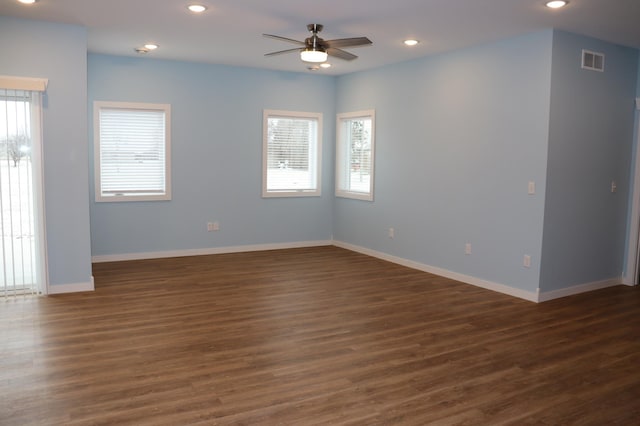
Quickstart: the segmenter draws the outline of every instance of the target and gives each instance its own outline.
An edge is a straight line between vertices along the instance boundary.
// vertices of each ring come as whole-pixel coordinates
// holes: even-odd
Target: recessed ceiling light
[[[329,63],[323,63],[319,66],[321,67],[327,69],[325,68],[330,68],[331,66],[331,64]]]
[[[194,13],[201,13],[207,10],[207,7],[203,5],[197,4],[192,4],[188,6],[188,8],[189,10]]]
[[[17,0],[21,3],[26,4],[33,4],[38,0]]]
[[[150,44],[145,44],[144,47],[145,48],[149,50],[154,50],[158,48],[159,46],[157,44],[149,43]]]
[[[560,0],[555,0],[551,1],[548,1],[546,4],[547,7],[555,9],[564,7],[565,6],[568,4],[568,1]]]
[[[418,44],[419,42],[418,40],[412,39],[407,39],[406,41],[405,39],[403,43],[408,46],[414,46]]]

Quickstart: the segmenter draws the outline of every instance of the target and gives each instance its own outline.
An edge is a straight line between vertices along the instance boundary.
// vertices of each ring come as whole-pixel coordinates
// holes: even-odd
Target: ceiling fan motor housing
[[[306,50],[310,50],[326,52],[327,46],[323,39],[319,37],[317,33],[323,30],[323,25],[319,24],[308,24],[307,27],[310,32],[312,32],[312,36],[305,39]]]

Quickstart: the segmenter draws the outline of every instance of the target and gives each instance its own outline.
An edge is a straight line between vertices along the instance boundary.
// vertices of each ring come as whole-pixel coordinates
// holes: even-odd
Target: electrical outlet
[[[215,221],[217,222],[208,222],[207,225],[207,230],[208,232],[217,231],[220,229],[219,222]]]
[[[393,229],[392,227],[388,229],[388,237],[392,239],[395,237],[395,232],[394,227]]]
[[[615,180],[612,180],[611,183],[611,193],[616,193],[617,191],[617,184]]]
[[[530,195],[534,195],[535,193],[535,182],[533,181],[529,181],[528,184],[528,194]]]
[[[465,255],[471,255],[472,251],[472,248],[471,243],[466,243],[465,246]]]
[[[530,268],[531,266],[531,256],[529,255],[524,255],[523,262],[523,266],[527,268]]]
[[[220,225],[218,221],[214,221],[216,222],[213,222],[213,231],[219,231],[220,229]]]

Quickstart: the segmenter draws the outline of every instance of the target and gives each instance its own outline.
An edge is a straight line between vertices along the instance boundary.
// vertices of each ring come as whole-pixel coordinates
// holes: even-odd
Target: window
[[[97,202],[116,201],[147,201],[171,199],[170,175],[170,106],[165,104],[152,104],[109,102],[94,102],[95,193]]]
[[[351,113],[337,114],[336,180],[336,196],[371,201],[373,200],[374,165],[374,143],[375,121],[375,111],[371,110]]]
[[[320,179],[322,113],[311,113],[265,110],[263,116],[263,197],[319,196],[321,194]]]

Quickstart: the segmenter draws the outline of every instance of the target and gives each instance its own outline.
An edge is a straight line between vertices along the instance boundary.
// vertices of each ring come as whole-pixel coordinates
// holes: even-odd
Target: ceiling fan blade
[[[270,34],[263,34],[264,37],[272,38],[278,40],[284,41],[300,45],[305,46],[305,42],[284,37]]]
[[[326,51],[328,55],[339,58],[345,60],[353,60],[357,58],[357,56],[353,54],[343,50],[332,47],[331,47],[326,50]]]
[[[294,49],[289,49],[278,51],[273,52],[265,54],[264,56],[273,56],[288,53],[296,51],[300,52],[301,48],[292,48]]]
[[[324,43],[328,46],[332,48],[354,47],[357,46],[371,45],[373,43],[366,37],[356,37],[352,38],[345,38],[341,39],[325,40]]]

